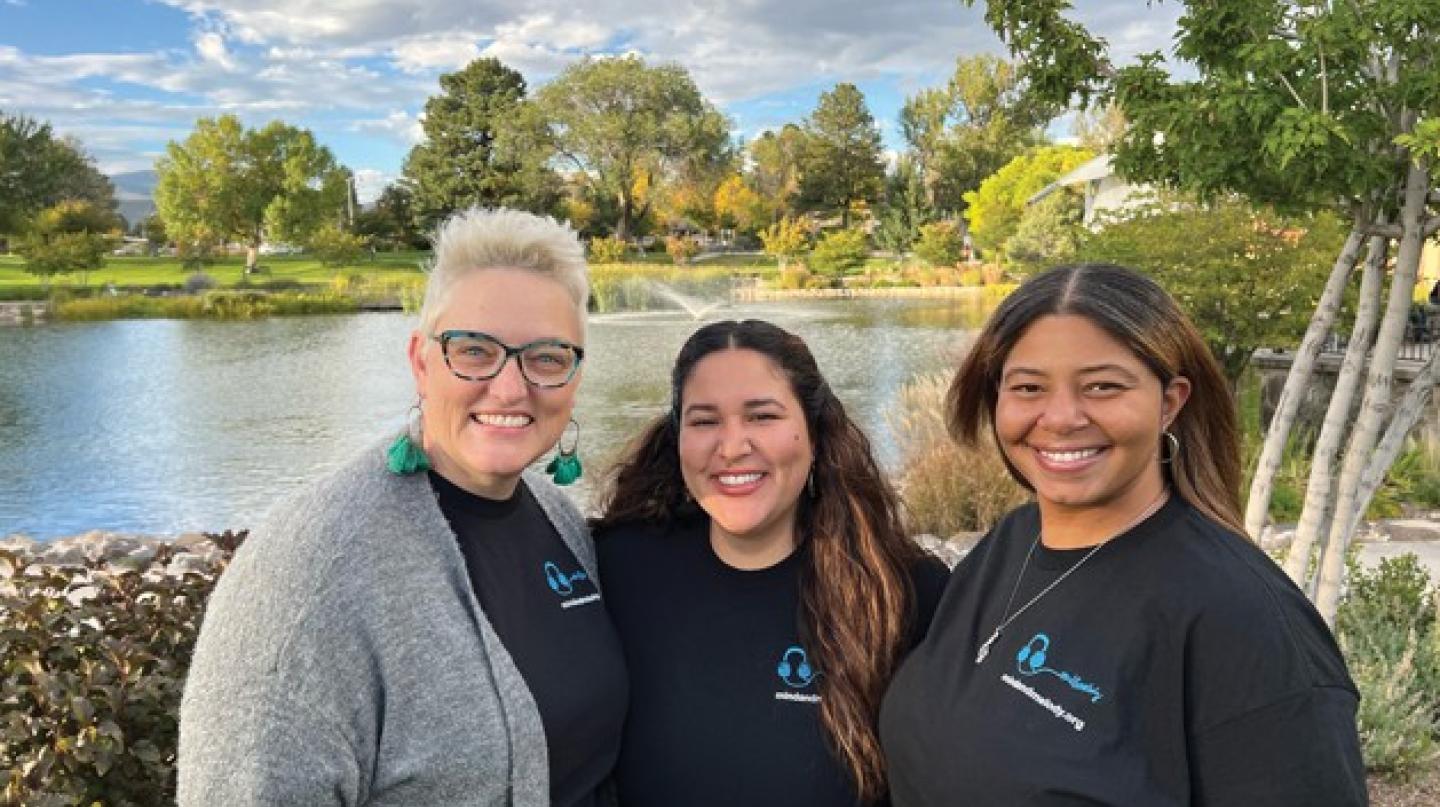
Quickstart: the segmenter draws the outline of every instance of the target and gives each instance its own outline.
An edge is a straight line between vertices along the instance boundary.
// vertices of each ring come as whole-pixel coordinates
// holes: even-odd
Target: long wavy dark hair
[[[992,433],[1003,365],[1012,348],[1035,321],[1050,314],[1082,316],[1126,346],[1159,380],[1163,389],[1176,376],[1190,380],[1191,394],[1169,428],[1181,444],[1179,453],[1161,469],[1180,496],[1204,514],[1241,535],[1246,535],[1239,512],[1240,458],[1236,406],[1220,366],[1191,321],[1168,293],[1151,279],[1131,269],[1109,264],[1079,264],[1053,268],[1026,281],[994,311],[952,381],[947,398],[948,423],[951,434],[962,443],[975,446],[984,430]],[[1031,484],[1006,460],[1006,464],[1015,480],[1033,491]]]
[[[678,458],[683,389],[700,359],[726,349],[749,349],[767,357],[781,369],[801,405],[814,451],[814,493],[801,493],[796,529],[797,540],[808,545],[808,565],[802,571],[800,633],[819,670],[820,716],[831,749],[849,771],[863,801],[877,801],[887,792],[887,780],[876,727],[881,699],[906,647],[914,601],[909,572],[924,552],[905,535],[898,497],[875,461],[868,441],[825,381],[809,349],[800,338],[766,321],[719,321],[698,329],[682,347],[672,371],[671,408],[648,425],[630,445],[601,488],[599,528],[634,522],[669,523],[698,514],[698,506],[687,496]]]

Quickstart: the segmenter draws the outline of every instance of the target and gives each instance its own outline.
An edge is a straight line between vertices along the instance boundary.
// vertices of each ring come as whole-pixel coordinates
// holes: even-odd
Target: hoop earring
[[[423,441],[423,395],[407,411],[406,426],[387,449],[387,469],[390,473],[398,475],[411,475],[431,468],[428,458],[412,433],[420,435]]]
[[[1181,450],[1181,446],[1179,438],[1172,432],[1167,429],[1162,432],[1162,436],[1168,445],[1170,450],[1166,452],[1162,443],[1160,461],[1161,464],[1171,464],[1179,457]]]
[[[570,427],[574,426],[574,436],[569,449],[565,448],[565,432],[561,436],[556,446],[556,454],[545,468],[545,472],[550,474],[555,484],[563,486],[571,484],[582,476],[583,469],[577,453],[580,436],[580,428],[578,422],[572,416],[566,428],[567,433]]]

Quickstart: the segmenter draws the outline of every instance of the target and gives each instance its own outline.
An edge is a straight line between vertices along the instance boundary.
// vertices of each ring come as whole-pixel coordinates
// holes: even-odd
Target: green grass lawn
[[[289,280],[310,284],[328,283],[338,275],[358,273],[367,277],[415,273],[430,254],[425,252],[378,253],[373,261],[367,258],[352,264],[335,267],[323,265],[318,259],[305,256],[261,256],[260,266],[269,273],[252,276],[252,281]],[[176,257],[107,257],[105,266],[84,276],[84,285],[97,286],[112,284],[118,287],[182,284],[190,274]],[[0,255],[0,286],[40,286],[46,280],[23,270],[23,259],[15,255]],[[203,270],[223,286],[235,285],[241,280],[244,266],[243,256],[220,259]],[[77,273],[53,277],[54,285],[82,286],[82,276]]]

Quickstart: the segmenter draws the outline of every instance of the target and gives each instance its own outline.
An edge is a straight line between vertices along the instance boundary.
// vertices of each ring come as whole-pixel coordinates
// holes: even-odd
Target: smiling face
[[[495,378],[476,382],[457,377],[447,366],[440,343],[429,337],[453,329],[484,332],[514,347],[541,339],[557,339],[581,346],[583,333],[575,303],[561,284],[543,275],[525,270],[495,268],[471,272],[454,283],[445,309],[437,316],[434,334],[412,333],[409,351],[412,372],[423,403],[424,448],[436,472],[458,486],[487,498],[504,499],[512,494],[522,471],[557,442],[570,417],[581,373],[559,388],[539,388],[526,383],[513,356]]]
[[[1189,381],[1177,376],[1164,389],[1155,374],[1128,347],[1082,316],[1052,315],[1036,319],[1013,346],[1004,363],[994,418],[996,436],[1007,458],[1034,488],[1044,519],[1082,517],[1099,532],[1127,522],[1143,511],[1165,488],[1158,455],[1162,431],[1173,421],[1189,394]]]
[[[689,493],[711,518],[711,543],[724,561],[747,568],[759,568],[778,562],[794,550],[797,507],[812,464],[813,450],[804,414],[790,383],[775,362],[758,351],[731,348],[712,353],[699,360],[681,390],[679,453],[682,475]]]

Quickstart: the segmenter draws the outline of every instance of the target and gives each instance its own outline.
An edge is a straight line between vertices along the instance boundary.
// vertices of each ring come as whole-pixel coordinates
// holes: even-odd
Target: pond
[[[399,429],[414,395],[404,349],[414,318],[397,312],[329,317],[281,318],[246,322],[122,321],[0,329],[0,536],[18,533],[45,540],[95,529],[154,534],[250,527],[282,493],[337,466],[359,449]],[[987,313],[972,300],[854,300],[732,304],[706,314],[710,318],[764,318],[805,337],[833,388],[872,439],[882,463],[893,469],[900,456],[890,421],[902,386],[918,374],[951,369],[967,335]],[[584,506],[588,481],[646,421],[668,405],[668,371],[677,349],[699,323],[681,310],[652,310],[591,316],[585,375],[575,415],[582,425],[581,451],[590,475],[572,490]]]

